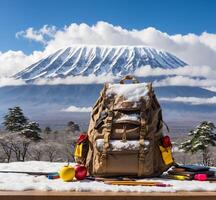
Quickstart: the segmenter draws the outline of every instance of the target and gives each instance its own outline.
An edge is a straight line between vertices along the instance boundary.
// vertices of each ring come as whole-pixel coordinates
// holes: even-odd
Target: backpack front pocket
[[[112,128],[111,139],[120,140],[135,140],[139,139],[140,131],[140,126],[136,124],[132,123],[114,123]]]
[[[138,166],[138,151],[121,151],[123,152],[117,151],[112,151],[107,152],[107,154],[105,158],[103,158],[103,153],[98,151],[95,155],[94,159],[93,168],[93,172],[95,176],[137,176]]]
[[[98,139],[97,138],[96,143],[94,162],[94,174],[100,176],[113,176],[117,175],[128,176],[137,176],[140,162],[139,164],[139,150],[140,146],[139,141],[135,140],[129,140],[125,142],[124,142],[120,140],[110,140],[110,147],[106,154],[106,156],[104,159],[103,155],[103,139]],[[144,165],[143,172],[143,176],[147,175],[148,176],[151,172],[154,166],[149,166],[149,162],[153,165],[149,153],[150,142],[146,139],[145,144],[146,145],[145,150],[143,163]],[[149,167],[150,167],[150,171],[149,172]]]

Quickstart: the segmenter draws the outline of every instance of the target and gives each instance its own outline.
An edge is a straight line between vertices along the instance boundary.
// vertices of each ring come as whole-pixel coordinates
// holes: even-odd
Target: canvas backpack
[[[96,103],[93,108],[90,122],[88,130],[88,139],[89,143],[87,156],[84,160],[84,164],[87,166],[89,173],[93,176],[103,177],[114,176],[150,177],[154,177],[159,175],[165,171],[172,165],[173,161],[171,150],[171,145],[164,147],[162,143],[163,135],[162,131],[163,127],[162,112],[153,90],[152,85],[153,84],[139,83],[135,77],[127,76],[119,82],[121,84],[105,84]],[[131,80],[133,84],[124,84],[125,80]]]

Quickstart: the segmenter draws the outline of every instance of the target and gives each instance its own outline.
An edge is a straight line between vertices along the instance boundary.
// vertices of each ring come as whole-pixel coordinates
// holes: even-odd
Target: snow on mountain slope
[[[14,77],[18,79],[23,79],[27,81],[34,80],[38,78],[48,78],[72,76],[81,75],[87,76],[91,74],[100,75],[105,75],[110,73],[116,76],[127,75],[125,74],[133,73],[136,69],[149,64],[153,68],[159,67],[162,68],[176,68],[187,65],[187,64],[179,59],[175,56],[167,52],[148,47],[138,46],[75,46],[62,49],[30,66],[24,70],[16,74]]]

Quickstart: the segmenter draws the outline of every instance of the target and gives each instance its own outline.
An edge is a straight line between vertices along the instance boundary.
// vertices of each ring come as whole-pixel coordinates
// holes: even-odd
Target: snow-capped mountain
[[[0,87],[0,116],[4,116],[8,108],[19,105],[33,119],[42,123],[52,123],[56,125],[74,119],[83,123],[86,127],[89,120],[89,113],[77,113],[77,110],[84,108],[90,108],[95,102],[104,84],[94,82],[89,84],[80,83],[69,85],[66,80],[66,84],[57,81],[52,84],[47,84],[46,80],[40,84],[31,84],[39,78],[51,79],[57,77],[64,78],[68,76],[74,76],[81,75],[86,76],[94,74],[95,76],[102,75],[112,74],[116,76],[123,76],[127,74],[133,74],[133,72],[143,66],[148,65],[154,68],[172,69],[185,66],[187,64],[170,53],[148,47],[138,46],[74,46],[59,50],[53,54],[28,67],[14,76],[15,78],[25,80],[27,84],[15,86],[10,86]],[[215,120],[216,116],[216,104],[207,102],[212,102],[216,96],[216,92],[210,91],[206,89],[194,86],[162,86],[158,85],[158,87],[154,86],[154,90],[162,107],[164,115],[166,120],[188,121],[193,120]],[[138,78],[140,82],[151,82],[155,83],[176,76],[174,75],[161,75],[156,76],[152,75]],[[71,107],[75,107],[76,111],[64,111]],[[118,81],[121,77],[117,77],[114,81]]]
[[[75,46],[59,50],[53,54],[47,57],[28,67],[14,76],[15,78],[19,78],[28,81],[34,80],[38,78],[48,78],[61,77],[81,75],[87,76],[91,74],[100,75],[106,74],[110,73],[116,76],[120,76],[132,73],[137,69],[145,65],[149,65],[153,68],[159,67],[162,68],[176,68],[187,65],[186,63],[179,59],[175,56],[167,52],[148,47],[138,46]]]

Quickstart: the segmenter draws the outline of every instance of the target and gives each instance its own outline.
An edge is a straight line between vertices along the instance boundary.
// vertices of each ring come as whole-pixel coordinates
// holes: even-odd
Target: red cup
[[[81,165],[76,165],[74,166],[75,170],[75,177],[77,180],[81,180],[85,179],[85,178],[87,174],[87,168],[85,166]]]

